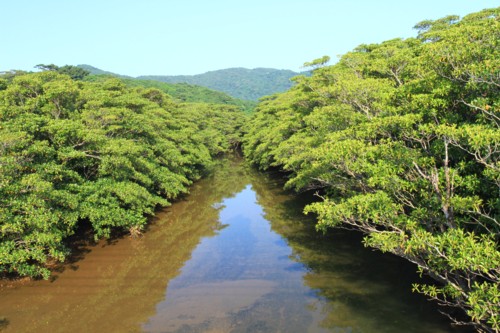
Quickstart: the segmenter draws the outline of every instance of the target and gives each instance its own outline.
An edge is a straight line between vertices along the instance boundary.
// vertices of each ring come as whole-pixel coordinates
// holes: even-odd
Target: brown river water
[[[69,332],[308,332],[363,333],[382,332],[465,332],[454,329],[433,303],[411,292],[411,283],[418,281],[414,267],[401,259],[364,248],[357,233],[335,229],[326,236],[314,230],[314,218],[302,215],[304,199],[283,191],[277,177],[256,172],[237,159],[229,159],[222,162],[212,175],[194,185],[190,195],[160,212],[153,218],[149,228],[141,238],[123,237],[83,248],[80,259],[55,272],[49,281],[34,281],[17,284],[4,283],[0,291],[0,332]]]

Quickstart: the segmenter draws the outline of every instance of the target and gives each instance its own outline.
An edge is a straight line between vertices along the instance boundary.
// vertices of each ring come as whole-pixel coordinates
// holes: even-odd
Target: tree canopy
[[[42,72],[11,76],[0,85],[0,273],[48,277],[50,273],[46,266],[49,261],[63,261],[69,251],[64,241],[83,223],[90,224],[96,239],[109,236],[115,230],[125,230],[134,235],[140,234],[156,207],[167,205],[181,194],[187,192],[190,184],[209,171],[215,158],[238,145],[244,116],[240,108],[229,105],[205,104],[179,104],[159,89],[139,87],[128,88],[119,79],[109,79],[97,82],[86,82],[77,80],[50,68]]]
[[[46,65],[44,64],[40,64],[35,66],[35,68],[37,68],[43,71],[53,71],[57,72],[61,74],[65,74],[71,77],[72,79],[77,80],[81,80],[83,79],[91,73],[89,71],[84,69],[77,66],[67,65],[60,67],[53,64]]]
[[[187,83],[206,87],[215,90],[224,92],[233,97],[245,100],[257,101],[261,97],[279,92],[285,91],[291,87],[293,83],[290,79],[299,74],[290,70],[281,70],[269,68],[257,68],[253,69],[239,68],[229,68],[220,70],[212,71],[203,74],[193,75],[167,76],[139,76],[138,79],[151,80],[172,83]]]
[[[89,224],[96,239],[110,236],[113,231],[124,230],[133,235],[139,235],[157,206],[165,206],[187,191],[190,185],[210,170],[216,157],[239,146],[241,139],[246,158],[261,169],[280,168],[288,177],[287,187],[299,191],[315,191],[320,200],[308,206],[304,212],[316,214],[318,231],[338,227],[362,230],[366,245],[404,258],[414,263],[419,271],[432,277],[436,283],[415,284],[412,289],[440,302],[444,306],[462,311],[468,319],[446,312],[458,324],[469,324],[484,332],[500,332],[500,7],[471,14],[464,17],[451,16],[417,23],[417,38],[389,40],[378,44],[364,44],[343,55],[335,65],[329,65],[327,56],[305,63],[312,71],[310,76],[296,76],[293,86],[279,74],[260,68],[259,75],[268,84],[270,77],[285,81],[289,90],[263,98],[249,121],[243,114],[240,104],[222,100],[207,104],[193,98],[180,88],[169,97],[164,87],[147,87],[136,81],[90,77],[85,69],[72,66],[38,65],[39,73],[9,72],[0,76],[0,273],[49,278],[48,262],[65,260],[69,252],[66,240],[82,225]],[[259,97],[236,75],[229,84],[243,86],[250,99]]]
[[[137,87],[154,88],[162,91],[172,97],[174,101],[179,102],[218,104],[226,104],[238,106],[246,113],[251,113],[257,104],[255,101],[243,100],[232,97],[220,91],[216,91],[205,87],[184,83],[168,83],[151,80],[145,80],[123,77],[119,77],[122,82],[128,87]],[[93,82],[106,80],[113,77],[107,74],[99,74],[97,75],[90,75],[85,78],[85,81],[91,81]]]
[[[279,168],[288,173],[287,187],[302,191],[314,189],[322,200],[307,207],[305,213],[315,213],[318,218],[318,229],[325,230],[331,227],[355,228],[366,233],[365,244],[405,258],[416,264],[419,270],[435,278],[436,284],[416,284],[413,289],[439,301],[443,305],[463,310],[470,318],[465,322],[447,312],[457,323],[470,324],[485,332],[500,332],[500,164],[500,7],[468,15],[461,19],[454,16],[418,23],[419,36],[415,38],[389,40],[378,44],[362,45],[342,56],[336,65],[326,66],[327,56],[305,65],[315,67],[311,77],[297,77],[295,86],[287,92],[264,98],[246,127],[243,148],[247,158],[262,169]]]

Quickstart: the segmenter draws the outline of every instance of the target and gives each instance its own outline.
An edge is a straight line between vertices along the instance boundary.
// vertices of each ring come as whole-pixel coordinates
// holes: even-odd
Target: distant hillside
[[[122,78],[132,78],[132,77],[124,75],[117,74],[112,72],[102,70],[98,68],[94,67],[90,65],[85,64],[81,64],[76,66],[77,67],[84,69],[88,71],[92,74],[97,75],[109,75]]]
[[[169,76],[140,76],[139,79],[153,80],[170,83],[181,83],[181,82],[203,86],[212,89],[224,92],[234,97],[247,100],[257,100],[264,96],[288,90],[293,84],[289,79],[300,74],[290,70],[282,70],[266,68],[247,69],[243,68],[230,68],[221,70],[211,71],[203,74],[193,75]]]
[[[122,76],[109,72],[104,71],[91,66],[82,67],[79,65],[78,67],[84,68],[90,71],[88,68],[93,67],[92,74],[85,79],[87,81],[98,81],[105,80],[110,77],[115,77],[119,79],[129,87],[137,87],[156,88],[168,94],[175,100],[179,102],[198,103],[223,104],[234,105],[238,106],[246,113],[252,112],[257,103],[255,101],[243,100],[232,97],[225,93],[200,86],[183,83],[174,84],[150,80],[141,80],[130,77]]]
[[[139,86],[156,88],[163,91],[171,96],[175,99],[181,102],[189,102],[194,103],[198,102],[216,104],[226,104],[239,106],[246,112],[251,112],[257,104],[255,101],[238,99],[220,91],[216,91],[202,86],[183,83],[175,83],[175,84],[149,80],[136,79],[122,78],[126,85],[131,87],[135,86]]]

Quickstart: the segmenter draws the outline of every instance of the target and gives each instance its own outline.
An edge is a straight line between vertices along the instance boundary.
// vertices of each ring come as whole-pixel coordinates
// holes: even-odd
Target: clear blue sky
[[[86,64],[117,73],[134,76],[151,74],[164,75],[194,74],[231,67],[266,67],[299,71],[303,63],[327,55],[333,59],[363,43],[376,43],[399,37],[405,38],[416,36],[413,25],[425,19],[437,19],[450,14],[463,15],[483,9],[500,6],[500,0],[244,0],[14,0],[0,0],[0,71],[15,69],[30,70],[37,64],[75,65]]]

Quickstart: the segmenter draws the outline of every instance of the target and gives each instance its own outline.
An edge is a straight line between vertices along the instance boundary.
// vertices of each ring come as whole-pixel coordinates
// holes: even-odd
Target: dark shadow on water
[[[4,328],[18,332],[47,331],[47,322],[51,320],[52,332],[80,332],[82,323],[89,326],[88,332],[132,332],[134,327],[148,323],[158,311],[159,323],[152,332],[177,332],[306,332],[308,323],[318,324],[316,332],[357,333],[434,332],[459,332],[448,330],[445,317],[440,323],[437,309],[421,295],[411,293],[411,282],[420,282],[414,266],[400,258],[365,248],[361,245],[363,234],[341,230],[332,230],[325,234],[315,231],[315,218],[302,213],[304,205],[314,200],[314,195],[294,196],[281,190],[282,182],[277,175],[265,176],[229,160],[214,174],[193,185],[190,197],[181,198],[174,206],[159,211],[144,231],[143,239],[129,241],[127,233],[114,233],[108,241],[94,242],[90,223],[72,239],[71,254],[64,266],[55,267],[52,281],[60,280],[49,289],[40,289],[40,297],[31,290],[23,296],[14,296],[4,302],[4,309],[0,315],[0,332]],[[202,316],[205,309],[219,306],[210,295],[229,287],[247,290],[233,308],[229,309],[222,327],[218,317]],[[55,317],[51,318],[42,313],[48,309],[42,299],[60,285],[72,281],[83,286],[82,293],[61,292],[62,298],[51,303]],[[246,201],[239,199],[238,206],[255,199],[258,204],[249,218],[237,207],[225,211],[228,220],[219,219],[227,199],[234,197],[246,188]],[[16,312],[14,305],[22,297],[26,297],[31,304],[41,300],[41,305],[28,315]],[[80,260],[92,251],[91,258],[103,252],[102,265]],[[15,330],[29,322],[43,330]],[[179,326],[172,326],[172,322],[162,323],[161,316],[170,314]],[[230,292],[225,303],[231,305],[237,295]],[[190,307],[201,305],[199,313],[189,313]],[[193,292],[205,288],[208,296]],[[256,195],[248,195],[249,182]],[[164,312],[180,305],[178,312]],[[60,274],[67,268],[70,277]],[[183,272],[194,273],[181,279]],[[97,281],[96,288],[92,288],[92,281]],[[273,252],[265,250],[268,243]],[[112,256],[104,256],[104,252],[111,252]],[[427,318],[434,324],[427,325]],[[265,234],[271,229],[272,235]]]
[[[0,317],[0,331],[4,329],[9,325],[9,321],[8,319],[4,317]]]
[[[257,193],[258,202],[263,208],[265,217],[271,225],[271,229],[283,237],[286,243],[292,250],[290,257],[298,265],[292,265],[286,270],[298,270],[300,265],[304,267],[304,284],[313,290],[316,296],[327,301],[328,315],[323,322],[324,326],[336,330],[338,321],[348,323],[352,321],[338,316],[334,313],[339,309],[339,304],[346,314],[355,314],[356,318],[368,318],[370,328],[379,332],[395,332],[406,327],[408,332],[423,332],[434,326],[444,328],[448,325],[450,332],[473,332],[466,328],[454,328],[439,311],[444,310],[421,294],[412,293],[412,283],[434,283],[429,277],[420,278],[415,265],[401,258],[391,254],[384,254],[377,250],[363,247],[362,243],[364,235],[356,231],[340,229],[332,229],[325,233],[316,231],[315,227],[316,221],[314,216],[307,216],[302,213],[306,205],[318,199],[311,193],[294,194],[280,189],[279,180],[274,191],[269,194],[265,184],[252,184]],[[289,197],[278,202],[275,198],[279,196]],[[427,321],[434,323],[427,326]]]
[[[92,251],[91,247],[96,245],[93,234],[91,224],[87,221],[82,221],[78,228],[73,235],[65,239],[64,243],[69,252],[69,254],[63,263],[58,262],[52,263],[49,267],[52,273],[49,279],[50,282],[55,282],[58,278],[58,274],[63,273],[67,268],[76,272],[79,268],[78,262],[82,260],[86,255]]]
[[[56,281],[59,277],[58,275],[54,274],[53,274],[49,277],[49,281],[52,283]]]

